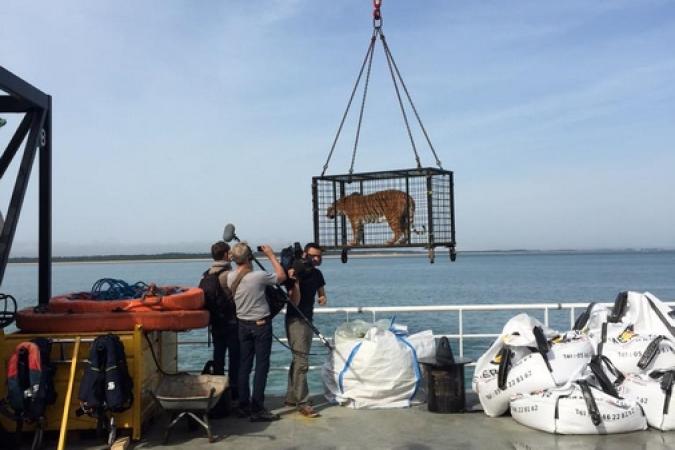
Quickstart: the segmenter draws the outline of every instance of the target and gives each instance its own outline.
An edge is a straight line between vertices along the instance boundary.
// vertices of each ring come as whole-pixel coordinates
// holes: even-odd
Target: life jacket
[[[224,325],[236,319],[236,309],[231,289],[221,286],[220,279],[220,275],[229,269],[224,268],[211,274],[209,269],[204,273],[199,283],[199,287],[204,291],[205,306],[210,314],[210,324],[216,328]]]
[[[17,418],[33,421],[43,417],[47,405],[55,403],[56,397],[56,392],[54,388],[53,379],[56,367],[50,363],[51,342],[44,338],[36,338],[31,341],[18,344],[8,363],[7,375],[8,391],[8,400]]]
[[[118,336],[111,334],[96,337],[91,346],[89,358],[89,364],[85,369],[84,374],[80,383],[79,398],[81,405],[79,412],[98,417],[107,410],[114,412],[122,412],[129,408],[133,402],[133,382],[129,374],[123,345]]]

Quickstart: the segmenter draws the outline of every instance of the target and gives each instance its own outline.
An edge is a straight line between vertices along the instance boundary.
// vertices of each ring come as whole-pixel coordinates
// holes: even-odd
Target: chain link
[[[392,64],[392,57],[387,44],[383,33],[380,33],[381,38],[392,80],[401,111],[414,154],[418,169],[421,168],[421,163],[414,139],[400,93],[400,92]]]
[[[353,150],[353,154],[349,171],[349,180],[351,183],[351,174],[352,176],[355,161],[356,153],[360,136],[360,133],[367,94],[368,90],[370,76],[373,58],[375,41],[379,30],[377,30],[374,34],[371,47],[370,56],[368,60],[368,65],[366,77],[364,84],[364,88],[359,117]]]

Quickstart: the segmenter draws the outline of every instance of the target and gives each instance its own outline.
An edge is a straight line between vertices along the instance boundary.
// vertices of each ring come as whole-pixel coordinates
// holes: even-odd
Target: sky
[[[177,251],[204,252],[221,236],[225,223],[235,223],[239,237],[256,244],[267,242],[277,247],[312,240],[311,177],[320,174],[372,33],[371,0],[311,1],[307,0],[211,1],[41,1],[3,0],[0,10],[0,64],[53,97],[53,255],[110,254]],[[644,0],[476,2],[439,0],[383,0],[383,32],[444,168],[455,172],[457,250],[644,248],[675,248],[675,52],[675,1]],[[415,163],[381,49],[377,44],[355,172],[413,168]],[[12,256],[37,255],[37,160],[14,241]],[[353,108],[327,171],[328,175],[348,172],[357,115]],[[0,182],[0,209],[6,214],[18,160]],[[9,123],[0,130],[0,145],[3,149],[20,118],[4,114]],[[416,136],[423,165],[434,166],[433,156],[416,128]]]

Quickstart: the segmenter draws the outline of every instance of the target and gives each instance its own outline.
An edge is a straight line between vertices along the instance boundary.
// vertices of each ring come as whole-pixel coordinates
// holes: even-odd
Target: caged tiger
[[[337,200],[327,209],[327,217],[332,220],[339,214],[345,215],[352,225],[352,240],[348,245],[356,246],[363,241],[364,223],[377,223],[386,221],[393,233],[393,238],[387,241],[387,245],[401,244],[409,240],[409,230],[419,235],[426,232],[424,225],[420,231],[415,229],[413,225],[415,210],[415,203],[412,197],[399,190],[386,190],[364,195],[357,193],[353,193]]]

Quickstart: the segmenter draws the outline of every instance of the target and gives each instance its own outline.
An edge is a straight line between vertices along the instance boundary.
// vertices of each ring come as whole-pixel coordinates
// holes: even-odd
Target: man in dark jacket
[[[228,368],[229,382],[233,400],[238,400],[238,390],[237,386],[239,369],[240,351],[238,333],[238,326],[234,304],[231,300],[224,302],[224,306],[217,314],[211,313],[211,332],[214,346],[213,353],[213,360],[214,364],[213,371],[215,375],[224,375],[225,357],[228,353]],[[220,296],[230,291],[227,284],[227,276],[231,269],[229,253],[230,247],[227,243],[220,241],[213,244],[211,248],[211,254],[214,261],[207,274],[217,276],[221,291]]]
[[[314,418],[320,416],[309,402],[309,390],[307,380],[307,374],[309,367],[309,356],[313,334],[312,330],[295,309],[288,307],[286,313],[286,332],[289,345],[292,349],[292,361],[289,372],[288,385],[285,404],[289,406],[296,406],[299,412],[306,417]],[[299,282],[300,299],[297,307],[307,319],[312,320],[315,302],[315,298],[319,305],[325,305],[327,301],[324,288],[325,282],[322,272],[318,268],[322,261],[322,250],[320,246],[314,243],[308,243],[304,248],[302,259],[294,264],[295,275]]]

